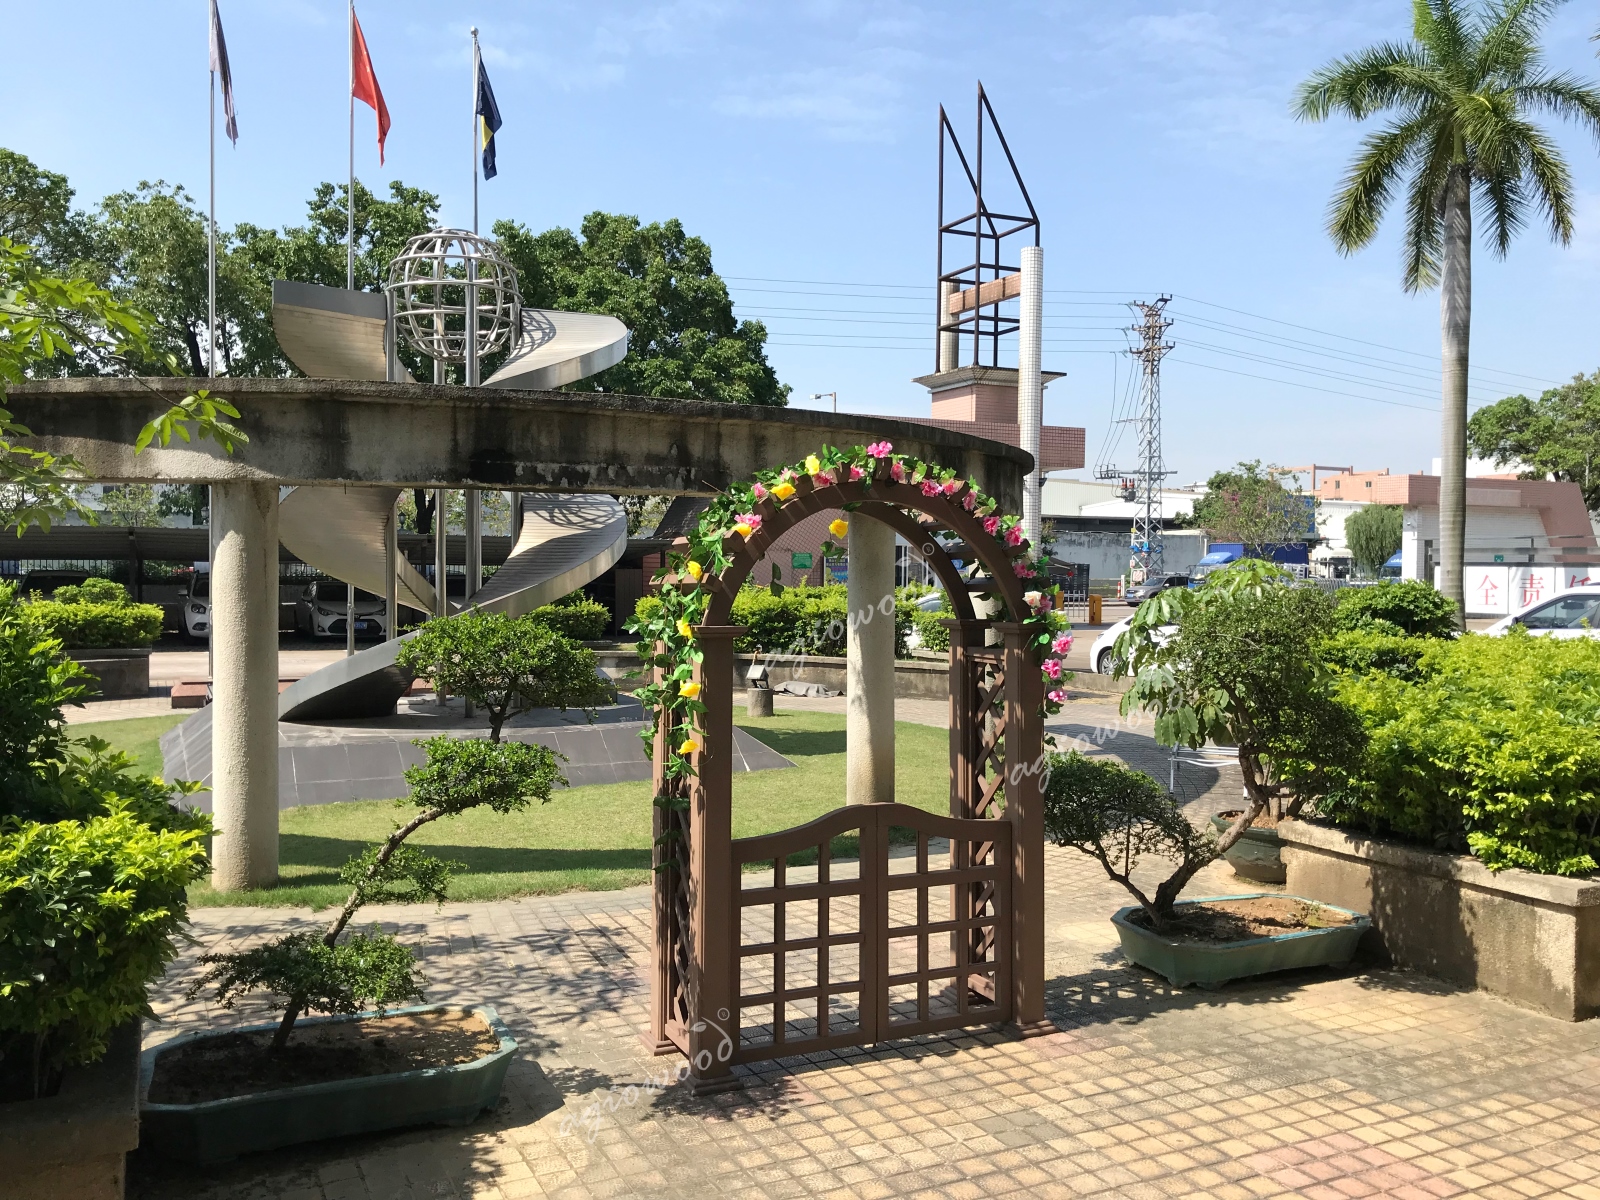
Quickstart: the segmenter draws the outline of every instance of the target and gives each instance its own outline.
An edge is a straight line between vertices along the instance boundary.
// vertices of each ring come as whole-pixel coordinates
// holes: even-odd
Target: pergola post
[[[692,677],[702,685],[700,697],[705,707],[699,726],[700,749],[690,757],[696,771],[689,790],[690,931],[689,1026],[686,1030],[692,1089],[699,1094],[739,1086],[730,1066],[739,1033],[736,1026],[730,1027],[739,985],[738,879],[732,865],[731,795],[733,750],[732,695],[735,639],[748,631],[744,627],[699,625],[694,632],[703,657]]]
[[[214,845],[212,884],[220,891],[271,885],[277,878],[279,818],[278,704],[278,487],[277,483],[227,482],[212,485],[212,602],[211,643],[214,665],[212,703]]]
[[[940,622],[950,633],[949,692],[950,815],[961,820],[977,816],[979,764],[984,715],[977,711],[978,690],[984,665],[973,660],[972,651],[982,649],[990,621],[954,618]]]
[[[1003,639],[1005,682],[1005,819],[1013,825],[1013,1018],[1025,1034],[1054,1031],[1044,1012],[1044,831],[1042,785],[1044,761],[1043,724],[1038,715],[1045,697],[1040,669],[1026,642],[1025,626],[1013,621],[995,624]]]

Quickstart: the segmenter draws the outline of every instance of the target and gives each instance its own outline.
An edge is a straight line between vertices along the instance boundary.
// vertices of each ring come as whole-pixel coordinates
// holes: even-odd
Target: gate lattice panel
[[[737,1001],[729,1031],[739,1030],[732,1062],[752,1061],[1008,1019],[1012,1013],[1009,957],[973,957],[973,945],[1009,944],[1011,916],[1010,827],[1007,823],[942,817],[901,804],[842,809],[796,829],[732,842],[736,865],[773,862],[772,880],[739,888]],[[835,859],[832,841],[853,834],[859,839],[859,858]],[[911,833],[910,854],[891,854],[891,829]],[[790,866],[788,858],[815,855],[815,866]]]

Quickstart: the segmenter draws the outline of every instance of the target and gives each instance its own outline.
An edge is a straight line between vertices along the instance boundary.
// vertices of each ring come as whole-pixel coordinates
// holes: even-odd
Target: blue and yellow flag
[[[480,57],[477,66],[477,89],[476,114],[479,120],[482,149],[482,173],[485,180],[492,179],[497,174],[495,144],[494,140],[496,132],[501,128],[502,121],[491,85]]]

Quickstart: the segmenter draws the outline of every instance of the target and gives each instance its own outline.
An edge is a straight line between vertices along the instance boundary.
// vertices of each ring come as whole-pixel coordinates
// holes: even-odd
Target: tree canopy
[[[1580,484],[1589,511],[1600,515],[1600,370],[1588,376],[1577,375],[1567,384],[1545,391],[1536,401],[1522,395],[1510,396],[1475,412],[1468,422],[1468,441],[1476,455],[1494,460],[1500,465],[1520,464],[1524,478],[1543,478],[1547,476]]]
[[[1292,491],[1284,487],[1279,477],[1257,460],[1239,463],[1236,469],[1216,472],[1208,481],[1206,494],[1195,504],[1192,523],[1205,530],[1211,541],[1242,544],[1253,550],[1300,540],[1315,535],[1312,513],[1315,501],[1297,487]]]
[[[1346,517],[1344,529],[1345,538],[1356,564],[1364,574],[1375,577],[1384,563],[1401,548],[1403,537],[1403,513],[1399,505],[1368,504]]]
[[[710,246],[701,238],[689,236],[677,219],[643,225],[637,217],[596,212],[584,217],[579,234],[558,227],[537,235],[516,222],[496,222],[494,234],[518,271],[524,302],[531,306],[601,312],[617,317],[632,331],[628,358],[605,372],[571,386],[575,389],[765,405],[785,405],[791,388],[779,382],[765,355],[766,327],[759,321],[737,321],[726,285],[712,267]]]

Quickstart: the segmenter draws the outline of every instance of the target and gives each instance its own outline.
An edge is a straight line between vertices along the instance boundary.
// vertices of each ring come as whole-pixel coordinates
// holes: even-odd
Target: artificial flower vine
[[[827,446],[796,464],[760,473],[752,482],[737,484],[712,501],[687,539],[688,548],[668,554],[668,565],[656,574],[660,604],[647,616],[636,615],[627,628],[638,636],[638,653],[647,667],[661,668],[661,677],[634,693],[653,718],[640,735],[652,755],[656,731],[665,722],[665,794],[655,797],[655,804],[670,813],[688,809],[688,781],[695,773],[693,757],[704,743],[697,719],[706,711],[692,674],[703,658],[694,632],[710,601],[710,587],[731,563],[725,548],[731,535],[748,540],[763,527],[762,505],[779,507],[797,495],[800,476],[808,476],[814,488],[875,478],[881,469],[890,481],[915,487],[924,498],[955,498],[1000,545],[1017,579],[1041,583],[1024,595],[1028,611],[1009,615],[1023,623],[1027,643],[1039,663],[1047,693],[1041,717],[1059,712],[1065,699],[1063,657],[1072,646],[1072,634],[1052,626],[1049,613],[1060,603],[1060,591],[1049,584],[1049,558],[1027,545],[1019,516],[999,512],[998,503],[950,469],[895,453],[889,441],[846,450]],[[828,527],[830,538],[843,542],[848,536],[848,521],[836,518]],[[664,858],[671,858],[670,844],[678,835],[670,818],[658,843],[665,845]],[[839,548],[831,539],[821,545],[824,557]]]

